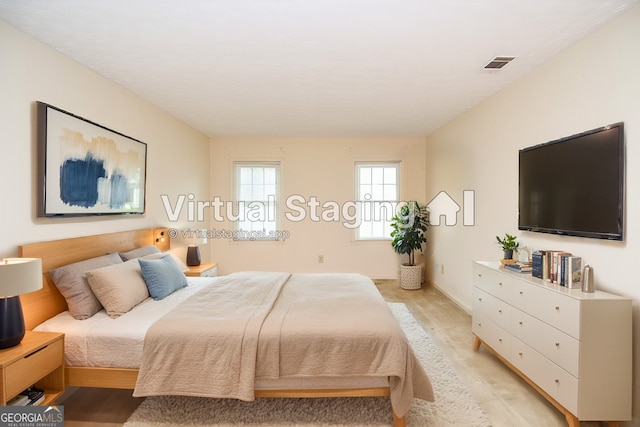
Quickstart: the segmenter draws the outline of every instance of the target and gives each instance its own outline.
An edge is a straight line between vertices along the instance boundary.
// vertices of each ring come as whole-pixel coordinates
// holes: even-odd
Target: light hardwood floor
[[[490,418],[494,426],[541,427],[563,427],[567,425],[563,416],[550,404],[521,379],[502,364],[482,346],[478,352],[472,351],[473,337],[471,330],[471,317],[433,286],[425,286],[419,290],[402,290],[396,280],[375,281],[387,301],[405,303],[420,323],[430,332],[444,354],[448,356],[456,370]],[[131,390],[106,390],[84,388],[67,390],[57,403],[64,406],[66,427],[94,426],[99,427],[109,427],[122,426],[143,399],[131,397]],[[605,423],[582,423],[581,427],[605,426]]]

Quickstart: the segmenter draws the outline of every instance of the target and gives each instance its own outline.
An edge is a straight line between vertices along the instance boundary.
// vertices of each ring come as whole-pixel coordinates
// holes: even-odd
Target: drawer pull
[[[480,273],[478,273],[478,277],[482,277],[482,274]]]
[[[555,344],[556,348],[559,348],[560,344],[561,343],[557,342]]]
[[[36,350],[33,352],[23,357],[25,358],[25,359],[30,357],[47,348],[48,348],[48,344],[47,346],[45,346]]]
[[[481,296],[480,298],[479,296],[478,301],[480,301],[481,303],[482,299]]]
[[[482,326],[482,323],[480,323],[476,324],[480,327]]]
[[[524,322],[520,321],[518,322],[521,327],[523,324],[523,323]]]
[[[521,352],[520,352],[517,354],[521,357],[523,357],[523,353]]]
[[[558,384],[559,384],[560,380],[559,379],[555,379],[555,383]]]
[[[559,306],[555,306],[555,310],[558,311],[559,311],[560,307]]]
[[[504,341],[502,340],[504,339],[500,338],[497,340],[501,343]]]
[[[519,292],[520,295],[524,295],[524,292],[522,291]]]
[[[502,310],[500,309],[497,311],[501,314],[502,314]]]
[[[500,287],[501,286],[504,284],[501,282],[498,283]]]

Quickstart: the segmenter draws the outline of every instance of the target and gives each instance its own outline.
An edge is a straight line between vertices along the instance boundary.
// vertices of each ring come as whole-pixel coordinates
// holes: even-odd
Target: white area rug
[[[214,399],[173,396],[147,398],[131,416],[124,427],[158,427],[181,426],[216,427],[243,426],[260,427],[292,426],[307,427],[387,427],[392,425],[389,398],[282,399],[258,399],[252,403],[229,399]],[[491,425],[485,413],[479,406],[448,361],[437,348],[430,335],[415,319],[405,305],[400,303],[389,303],[390,307],[431,379],[436,401],[432,403],[416,399],[406,418],[408,427],[486,427]]]

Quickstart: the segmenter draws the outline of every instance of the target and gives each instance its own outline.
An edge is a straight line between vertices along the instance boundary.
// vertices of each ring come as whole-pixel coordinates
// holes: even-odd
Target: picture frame
[[[37,217],[145,214],[147,145],[143,142],[46,103],[37,101],[38,198]]]

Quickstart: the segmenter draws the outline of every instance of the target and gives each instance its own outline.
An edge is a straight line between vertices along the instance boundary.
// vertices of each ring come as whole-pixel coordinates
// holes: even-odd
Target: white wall
[[[352,139],[268,138],[251,138],[247,139],[212,139],[211,144],[211,181],[212,197],[219,196],[222,201],[231,200],[231,165],[234,160],[278,159],[282,161],[282,199],[294,194],[302,196],[308,202],[313,195],[322,204],[331,200],[341,204],[355,199],[355,161],[402,160],[403,199],[425,202],[425,142],[423,138]],[[219,272],[226,273],[242,270],[275,270],[297,272],[358,272],[376,278],[397,278],[401,258],[394,253],[389,241],[355,242],[353,231],[343,226],[341,222],[313,221],[307,208],[307,218],[302,222],[283,221],[281,229],[291,232],[291,237],[284,242],[234,242],[223,239],[214,239],[207,245],[213,261],[219,262]],[[212,229],[232,230],[230,223],[211,220]],[[317,263],[317,255],[324,255],[324,264]],[[297,213],[283,205],[284,211]],[[322,213],[321,206],[316,212]]]
[[[517,235],[522,243],[532,249],[562,249],[582,256],[585,262],[593,266],[597,288],[633,298],[634,310],[634,372],[640,372],[640,288],[636,271],[640,247],[640,72],[640,7],[636,7],[595,34],[560,54],[552,60],[493,97],[427,137],[427,192],[434,195],[441,189],[458,195],[464,190],[475,190],[476,226],[432,227],[429,232],[428,279],[468,310],[471,305],[471,265],[473,260],[500,259],[501,253],[495,242],[495,236],[506,232]],[[626,140],[626,195],[625,238],[622,243],[583,238],[554,236],[517,230],[518,149],[619,121],[625,122]],[[637,373],[634,382],[636,424],[640,422],[640,386]],[[435,265],[444,265],[444,275],[440,269]]]
[[[0,21],[0,94],[0,127],[2,131],[0,165],[2,205],[0,212],[0,257],[17,256],[17,246],[23,243],[168,224],[179,228],[193,226],[182,212],[177,222],[170,224],[159,197],[166,193],[173,202],[180,195],[193,194],[196,200],[208,200],[216,195],[230,201],[230,160],[250,157],[279,158],[285,161],[283,194],[297,194],[341,202],[353,200],[353,163],[358,160],[400,159],[404,161],[405,198],[426,202],[443,190],[459,201],[464,190],[475,190],[475,226],[459,225],[430,227],[428,239],[427,278],[465,308],[470,308],[471,261],[478,259],[498,259],[501,253],[494,243],[496,233],[513,232],[530,248],[556,247],[581,255],[594,267],[597,287],[634,298],[635,372],[640,372],[639,317],[640,286],[636,282],[635,263],[640,250],[640,140],[640,54],[640,6],[619,19],[428,137],[426,145],[422,138],[376,139],[209,139],[131,93]],[[627,168],[626,235],[623,243],[517,232],[517,149],[618,121],[626,122]],[[130,217],[36,218],[36,127],[35,104],[37,100],[46,102],[148,143],[147,215]],[[308,222],[282,224],[292,235],[286,243],[212,241],[203,250],[205,259],[219,262],[221,272],[255,269],[298,271],[358,271],[373,277],[396,277],[400,258],[392,251],[389,242],[353,242],[352,232],[339,224]],[[638,419],[640,389],[635,380],[635,413]],[[230,228],[229,224],[208,220],[204,224],[214,228]],[[325,255],[325,264],[317,264],[318,254]]]
[[[133,229],[170,225],[161,203],[160,194],[176,195],[182,193],[208,194],[209,154],[209,139],[130,92],[1,21],[0,22],[0,56],[2,63],[0,70],[0,121],[1,137],[0,174],[2,205],[0,209],[0,258],[18,256],[18,245],[32,242]],[[147,143],[147,211],[146,215],[70,218],[36,218],[36,100],[45,102]],[[181,227],[186,222],[182,220],[175,224]]]

